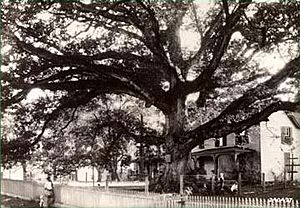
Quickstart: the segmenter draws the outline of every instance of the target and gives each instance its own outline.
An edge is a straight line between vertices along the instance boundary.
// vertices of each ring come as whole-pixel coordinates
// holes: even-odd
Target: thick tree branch
[[[186,64],[184,60],[183,60],[181,48],[181,43],[179,31],[180,27],[182,24],[183,18],[188,10],[188,8],[189,4],[180,4],[180,8],[178,8],[178,10],[175,14],[174,18],[172,19],[168,25],[168,27],[165,32],[165,35],[167,43],[168,51],[170,55],[170,59],[174,65],[178,67],[181,71],[182,78],[185,80],[187,75]]]
[[[30,90],[23,90],[19,92],[15,95],[10,98],[7,98],[1,97],[1,111],[4,112],[5,110],[5,109],[14,104],[19,103],[26,98],[26,96],[29,91]]]
[[[230,16],[229,12],[228,1],[226,0],[222,0],[223,6],[224,11],[226,16],[226,22],[229,20]]]
[[[44,49],[35,47],[17,39],[19,46],[31,54],[39,55],[41,57],[57,65],[61,65],[61,67],[68,66],[73,66],[77,68],[77,70],[64,71],[40,81],[38,81],[33,85],[28,86],[28,88],[37,87],[54,90],[66,90],[79,89],[82,87],[93,89],[101,89],[101,91],[107,92],[111,89],[114,93],[125,93],[145,99],[147,103],[156,105],[165,112],[169,108],[162,102],[158,103],[158,100],[161,99],[161,95],[156,95],[149,90],[144,85],[143,87],[130,78],[124,71],[128,70],[125,68],[119,68],[112,66],[93,63],[98,60],[112,58],[121,58],[130,60],[131,59],[145,61],[146,59],[137,55],[131,54],[121,53],[110,51],[101,53],[94,56],[74,55],[76,56],[60,55],[54,54]],[[57,79],[61,79],[73,75],[82,75],[86,73],[96,75],[95,79],[93,80],[66,81],[58,83],[54,82],[52,83],[49,81],[54,81]],[[160,93],[163,93],[162,89]],[[107,81],[103,80],[107,79]]]
[[[42,127],[41,132],[34,138],[32,142],[28,144],[25,148],[29,149],[33,147],[38,144],[41,140],[47,128],[49,128],[50,123],[55,120],[64,109],[67,109],[74,108],[71,119],[61,130],[65,129],[70,123],[72,121],[76,111],[79,106],[84,105],[90,101],[90,100],[98,95],[95,91],[85,92],[87,91],[82,91],[80,92],[73,92],[74,95],[72,96],[65,97],[63,101],[60,104],[60,105],[55,108],[52,112],[47,115],[45,115],[45,120]]]
[[[279,84],[283,82],[284,80],[298,71],[298,69],[300,58],[298,57],[288,62],[290,63],[286,64],[284,68],[274,75],[269,79],[268,80],[252,89],[248,90],[244,95],[232,102],[220,115],[220,116],[224,116],[227,114],[237,110],[246,108],[252,103],[258,100],[261,100],[267,97],[272,95]]]
[[[125,134],[131,137],[138,143],[144,142],[150,145],[159,145],[164,143],[165,139],[163,136],[159,136],[155,134],[150,134],[146,132],[146,133],[142,135],[133,133],[123,122],[117,120],[113,120],[111,121],[101,121],[101,123],[97,125],[97,129],[99,129],[111,126],[115,126],[121,129],[121,130],[119,133]]]
[[[250,107],[250,105],[259,100],[262,100],[273,95],[277,86],[281,83],[288,77],[298,71],[298,66],[300,58],[298,57],[289,62],[283,69],[273,76],[268,80],[254,88],[249,90],[242,96],[234,101],[218,116],[214,119],[203,125],[202,125],[187,133],[186,132],[188,138],[196,137],[200,138],[204,140],[211,137],[220,137],[243,128],[251,126],[250,124],[254,125],[253,121],[260,122],[272,113],[279,110],[283,110],[294,111],[299,110],[299,99],[296,103],[288,102],[282,102],[280,101],[274,102],[266,107],[262,110],[257,109],[254,107]],[[193,141],[190,138],[186,144],[190,149],[196,146],[198,141]],[[245,114],[246,119],[239,121],[234,119],[236,115],[242,115]],[[214,133],[207,132],[207,128],[208,130]],[[257,113],[252,113],[251,110],[252,110]]]
[[[231,35],[233,34],[235,27],[240,19],[243,13],[250,3],[241,3],[233,13],[228,16],[226,23],[224,22],[223,17],[223,13],[224,12],[220,11],[209,30],[205,34],[203,40],[201,40],[201,46],[199,50],[195,56],[189,61],[192,64],[201,57],[204,53],[208,53],[212,55],[212,57],[208,65],[204,67],[202,73],[193,81],[188,82],[184,83],[179,87],[182,89],[182,93],[187,94],[199,91],[203,91],[208,88],[211,88],[208,83],[214,83],[211,81],[209,81],[218,67],[220,63],[221,59],[226,51],[229,43],[231,39]],[[193,65],[188,65],[189,68]]]
[[[242,131],[265,120],[273,113],[279,111],[283,111],[300,112],[300,102],[299,100],[296,102],[284,102],[280,101],[273,103],[266,107],[262,110],[250,116],[246,119],[238,122],[233,122],[229,124],[225,122],[218,118],[214,119],[209,122],[186,134],[184,138],[188,138],[184,146],[187,150],[191,150],[199,144],[200,142],[210,138],[218,138],[227,135],[231,133],[237,133]]]
[[[40,57],[53,62],[53,63],[60,64],[63,66],[67,66],[74,65],[72,66],[85,65],[90,64],[95,61],[99,61],[107,59],[126,60],[137,60],[143,63],[147,64],[152,63],[151,59],[141,56],[125,52],[107,51],[94,55],[90,55],[92,56],[76,54],[78,55],[60,55],[52,53],[47,50],[43,48],[38,48],[29,43],[27,43],[16,38],[17,39],[15,39],[17,43],[23,50],[28,52],[31,54],[37,55]]]

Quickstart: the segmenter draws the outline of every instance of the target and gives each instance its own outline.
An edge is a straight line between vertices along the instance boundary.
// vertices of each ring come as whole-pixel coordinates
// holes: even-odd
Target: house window
[[[281,129],[281,143],[283,144],[287,144],[291,145],[293,140],[292,135],[292,128],[287,126],[282,126]]]
[[[245,130],[240,133],[236,134],[235,143],[236,145],[240,145],[249,144],[249,137],[248,132],[249,131]]]
[[[227,137],[225,136],[223,137],[222,138],[223,141],[222,142],[223,144],[221,145],[226,146],[227,146]]]
[[[215,139],[215,147],[219,147],[220,146],[220,142],[219,138],[217,139]]]
[[[219,138],[215,140],[215,147],[217,147],[226,146],[227,144],[227,140],[226,136]]]

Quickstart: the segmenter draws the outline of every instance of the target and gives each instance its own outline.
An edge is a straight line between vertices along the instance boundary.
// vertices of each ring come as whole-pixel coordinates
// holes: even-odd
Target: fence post
[[[265,173],[262,173],[262,185],[263,191],[267,190],[265,188]]]
[[[180,175],[180,194],[183,194],[184,193],[183,188],[183,184],[184,186],[183,181],[183,175]]]
[[[212,193],[215,193],[215,176],[214,173],[211,179],[211,187]]]
[[[238,174],[238,195],[240,196],[242,192],[241,190],[242,186],[241,182],[242,184],[241,173],[240,171]]]
[[[147,175],[145,178],[145,193],[148,194],[149,192],[149,178]]]
[[[105,190],[108,191],[109,187],[108,182],[108,178],[106,178],[105,185]]]
[[[286,183],[286,169],[284,169],[284,187],[285,189],[287,184]]]

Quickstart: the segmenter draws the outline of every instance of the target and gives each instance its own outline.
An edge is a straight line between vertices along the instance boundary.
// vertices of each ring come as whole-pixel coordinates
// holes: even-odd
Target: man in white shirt
[[[47,178],[47,180],[44,186],[45,196],[45,206],[47,207],[51,207],[53,205],[54,201],[54,193],[53,184],[49,175]]]

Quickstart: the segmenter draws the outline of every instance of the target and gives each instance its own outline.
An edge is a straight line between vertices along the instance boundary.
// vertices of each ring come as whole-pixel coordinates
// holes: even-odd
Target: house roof
[[[292,112],[285,112],[287,116],[295,126],[296,128],[300,129],[300,113]]]
[[[193,156],[209,156],[225,154],[240,153],[254,152],[256,150],[254,150],[240,146],[224,146],[226,147],[221,147],[205,149],[200,149],[192,153]]]

